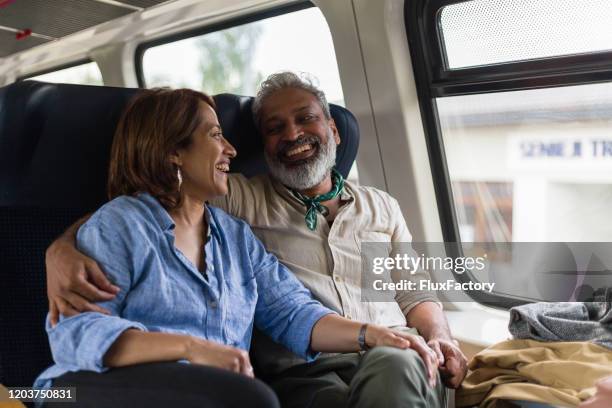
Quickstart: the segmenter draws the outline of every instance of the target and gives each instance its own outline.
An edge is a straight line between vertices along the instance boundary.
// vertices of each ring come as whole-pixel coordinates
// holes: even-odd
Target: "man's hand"
[[[429,385],[433,387],[436,385],[436,376],[439,365],[438,357],[435,351],[430,348],[420,336],[393,330],[385,327],[374,325],[368,325],[366,332],[366,344],[371,347],[382,346],[387,346],[405,349],[410,348],[416,351],[422,359],[426,367],[428,375]]]
[[[440,374],[445,385],[450,388],[457,389],[461,384],[467,373],[467,358],[460,349],[456,341],[442,338],[430,339],[427,344],[436,354],[440,363]]]
[[[87,311],[92,311],[109,314],[107,310],[91,302],[112,300],[119,291],[119,288],[110,282],[94,260],[84,255],[75,248],[73,242],[60,238],[53,243],[46,251],[46,261],[47,293],[49,301],[50,322],[53,326],[57,324],[59,317],[59,313],[66,316],[70,316]]]

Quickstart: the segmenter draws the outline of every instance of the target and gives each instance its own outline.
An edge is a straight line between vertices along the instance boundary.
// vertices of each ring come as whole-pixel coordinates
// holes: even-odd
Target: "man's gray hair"
[[[324,113],[326,119],[331,119],[330,109],[324,92],[315,85],[315,81],[313,77],[307,74],[303,73],[299,75],[293,72],[287,71],[283,71],[271,75],[262,82],[252,105],[252,112],[256,127],[260,127],[261,111],[265,99],[274,93],[282,89],[289,88],[295,88],[304,90],[314,95],[317,99]]]

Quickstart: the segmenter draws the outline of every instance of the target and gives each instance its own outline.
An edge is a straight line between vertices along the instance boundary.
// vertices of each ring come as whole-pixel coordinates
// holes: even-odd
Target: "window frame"
[[[449,69],[445,56],[443,39],[439,29],[439,16],[443,8],[449,5],[466,2],[470,0],[412,0],[404,3],[404,18],[424,130],[444,241],[461,243],[440,121],[435,99],[441,97],[536,89],[609,82],[612,81],[612,51],[607,51],[501,63],[472,67]],[[466,291],[472,299],[487,306],[504,309],[531,302],[528,298],[511,297],[474,291]],[[474,276],[470,272],[456,275],[456,279],[461,282],[475,281]],[[452,256],[462,256],[462,245],[451,245]]]
[[[140,43],[136,47],[134,58],[134,63],[138,85],[141,88],[147,88],[144,76],[143,58],[146,51],[150,48],[175,42],[190,38],[197,37],[232,28],[238,26],[306,9],[317,6],[309,0],[300,0],[291,3],[238,17],[180,32],[175,33]]]
[[[609,62],[612,57],[612,51],[607,51],[501,63],[472,67],[448,69],[443,47],[444,43],[438,28],[439,14],[444,7],[454,4],[463,3],[470,0],[418,0],[405,3],[406,20],[409,38],[413,42],[418,38],[420,45],[424,47],[427,67],[433,96],[438,97],[479,93],[544,88],[603,82],[612,80],[612,70]]]
[[[97,66],[97,62],[90,58],[84,58],[72,61],[46,69],[36,71],[17,77],[16,82],[27,80],[33,77],[37,76],[51,73],[91,63],[95,63]],[[101,74],[102,80],[104,86],[104,79]],[[98,65],[98,70],[101,71]]]

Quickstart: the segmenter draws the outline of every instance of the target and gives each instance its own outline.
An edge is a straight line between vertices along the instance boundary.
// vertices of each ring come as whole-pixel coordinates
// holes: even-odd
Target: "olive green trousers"
[[[292,367],[272,379],[269,383],[276,392],[283,408],[341,408],[345,407],[358,408],[386,407],[395,408],[445,408],[447,397],[446,389],[438,376],[437,385],[433,388],[428,385],[425,366],[419,355],[413,349],[404,350],[388,347],[377,347],[365,353],[348,353],[319,358],[313,362]]]

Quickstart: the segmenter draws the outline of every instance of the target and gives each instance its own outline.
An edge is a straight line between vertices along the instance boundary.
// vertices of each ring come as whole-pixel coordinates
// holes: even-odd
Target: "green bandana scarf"
[[[344,185],[344,178],[339,172],[332,168],[331,174],[332,178],[332,189],[327,193],[313,197],[306,196],[296,191],[292,190],[293,195],[305,205],[307,209],[305,220],[306,224],[309,229],[315,231],[317,224],[317,212],[321,213],[324,217],[329,214],[329,209],[320,203],[322,202],[330,200],[338,196],[343,191]]]

